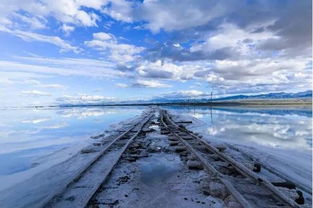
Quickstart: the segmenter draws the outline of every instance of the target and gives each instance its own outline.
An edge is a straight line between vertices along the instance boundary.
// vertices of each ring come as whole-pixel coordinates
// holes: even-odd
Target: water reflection
[[[134,116],[140,114],[143,108],[113,107],[84,107],[79,108],[53,108],[31,109],[0,109],[0,177],[6,175],[20,172],[32,168],[38,159],[61,149],[84,143],[90,136],[103,131],[108,128],[110,124],[116,123]]]
[[[311,150],[312,146],[312,128],[311,124],[312,120],[312,110],[308,107],[269,108],[242,108],[238,107],[228,108],[192,107],[167,107],[171,110],[183,115],[183,114],[195,117],[206,123],[206,125],[202,125],[197,130],[207,133],[210,137],[214,139],[231,141],[235,143],[254,144],[265,146],[278,147],[283,148],[303,150]]]

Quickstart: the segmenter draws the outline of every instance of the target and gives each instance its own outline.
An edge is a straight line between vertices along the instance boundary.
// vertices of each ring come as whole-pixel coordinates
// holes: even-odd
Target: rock
[[[210,192],[209,188],[203,188],[202,191],[204,195],[209,196],[210,196]]]
[[[259,173],[261,170],[261,164],[259,163],[254,163],[253,171]]]
[[[297,203],[301,205],[303,205],[305,201],[303,195],[304,194],[300,191],[298,190],[296,191],[298,195],[298,196],[295,201]]]
[[[226,150],[226,146],[219,144],[221,145],[216,145],[216,150],[217,148],[220,152],[224,152]]]
[[[226,166],[224,166],[220,167],[220,172],[226,175],[230,175],[235,176],[240,175],[240,174],[236,169],[234,166],[230,165]]]
[[[101,143],[93,143],[94,146],[101,146]]]
[[[188,149],[184,146],[176,146],[175,149],[176,152],[182,152],[187,150]]]
[[[167,135],[171,133],[170,132],[166,130],[161,130],[161,132],[159,132],[163,135]]]
[[[286,181],[282,182],[273,182],[271,183],[275,186],[282,187],[290,189],[296,189],[296,185],[294,183],[290,182],[284,182]]]
[[[144,150],[142,151],[141,152],[137,154],[138,153],[132,154],[130,154],[129,157],[131,158],[138,159],[144,157],[148,157],[148,155],[147,151]]]
[[[191,169],[202,170],[203,168],[202,164],[200,162],[193,160],[188,160],[187,163],[188,168]]]
[[[177,141],[170,141],[169,144],[171,146],[176,146],[180,143]]]
[[[117,179],[117,183],[118,185],[123,184],[127,182],[128,182],[129,178],[130,180],[129,176],[125,175],[127,176],[122,176]]]
[[[189,154],[188,153],[187,151],[182,151],[178,153],[181,155],[179,156],[185,157]],[[188,158],[184,159],[187,160],[187,159]]]
[[[169,139],[168,137],[169,141],[177,141],[179,140],[175,137],[169,137]]]
[[[101,135],[94,136],[90,136],[91,139],[98,139],[105,136],[103,135],[105,134],[99,134]]]
[[[41,163],[35,162],[31,164],[31,166],[32,168],[37,166]]]
[[[85,148],[81,150],[81,151],[82,154],[86,154],[90,153],[97,152],[97,150],[92,148]]]
[[[126,160],[130,161],[128,162],[132,162],[136,161],[136,158],[132,157],[127,157]]]

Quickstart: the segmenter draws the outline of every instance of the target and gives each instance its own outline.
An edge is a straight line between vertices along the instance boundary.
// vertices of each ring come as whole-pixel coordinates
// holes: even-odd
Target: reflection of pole
[[[211,122],[213,126],[213,121],[212,108],[214,106],[211,105],[210,109],[211,121]]]
[[[193,107],[194,105],[194,116],[195,114],[195,96],[194,98],[194,102],[193,100],[194,104]]]

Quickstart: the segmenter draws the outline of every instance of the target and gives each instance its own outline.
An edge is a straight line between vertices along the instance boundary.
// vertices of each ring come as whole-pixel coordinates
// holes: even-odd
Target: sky
[[[212,91],[214,96],[276,92],[297,92],[311,89],[312,77],[312,4],[310,0],[157,0],[132,1],[121,0],[0,0],[0,106],[40,105],[64,103],[86,103],[161,98],[198,98],[209,97]]]

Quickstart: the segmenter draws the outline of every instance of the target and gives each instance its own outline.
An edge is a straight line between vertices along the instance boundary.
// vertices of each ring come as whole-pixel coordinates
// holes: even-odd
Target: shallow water
[[[180,159],[177,155],[171,156],[174,158],[168,159],[169,156],[165,154],[160,154],[156,156],[154,154],[150,157],[142,159],[139,163],[139,168],[142,182],[147,185],[149,186],[154,185],[159,186],[159,184],[164,182],[165,180],[169,178],[175,173],[179,170],[179,166],[181,163]]]
[[[91,135],[96,135],[108,129],[110,125],[133,117],[140,114],[147,107],[77,107],[75,108],[5,109],[0,109],[0,181],[2,184],[0,187],[4,188],[3,182],[7,180],[9,176],[12,181],[21,175],[41,165],[40,163],[46,158],[61,150],[81,144],[86,144]],[[312,149],[312,112],[310,108],[288,107],[290,108],[221,108],[199,107],[184,107],[168,106],[167,109],[174,113],[196,117],[202,121],[204,125],[199,126],[199,130],[207,134],[210,138],[242,144],[252,145],[256,144],[265,147],[270,147],[286,149],[292,149],[309,153]]]
[[[312,147],[312,111],[310,107],[260,107],[256,108],[248,107],[222,107],[218,108],[204,107],[173,107],[166,107],[175,114],[192,116],[199,119],[205,123],[199,130],[209,135],[210,139],[222,140],[234,143],[251,145],[256,144],[261,146],[285,149],[296,149],[302,151],[311,151]]]
[[[25,171],[37,165],[37,159],[55,152],[59,150],[86,142],[91,135],[95,135],[107,129],[110,125],[133,117],[140,114],[144,108],[132,107],[134,108],[120,107],[79,107],[75,108],[44,108],[36,109],[32,108],[16,109],[0,109],[0,177],[3,176]]]

